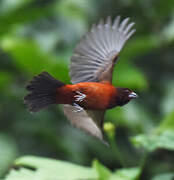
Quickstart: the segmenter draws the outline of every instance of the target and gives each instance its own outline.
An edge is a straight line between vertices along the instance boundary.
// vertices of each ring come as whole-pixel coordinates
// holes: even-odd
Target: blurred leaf
[[[13,11],[4,15],[0,16],[0,36],[1,36],[8,33],[9,32],[15,27],[17,27],[17,25],[24,25],[24,23],[32,22],[42,17],[43,17],[47,16],[53,12],[53,10],[54,4],[49,5],[45,6],[40,6],[40,7],[28,5],[28,7],[24,2],[23,6],[21,6]],[[39,11],[38,9],[39,7]]]
[[[7,72],[3,71],[0,71],[0,89],[5,89],[9,84],[12,80],[12,79],[11,75]]]
[[[147,149],[147,150],[151,152],[156,150],[157,149],[161,148],[164,149],[170,150],[174,150],[174,131],[165,131],[162,133],[158,134],[154,134],[146,135],[144,134],[138,135],[132,138],[132,141],[137,147],[142,146]]]
[[[5,171],[6,172],[13,162],[17,155],[18,154],[16,145],[14,141],[11,137],[4,134],[0,134],[0,177],[4,175]]]
[[[116,170],[115,172],[111,174],[111,172],[104,166],[99,162],[96,159],[93,163],[93,168],[95,168],[96,169],[98,174],[99,180],[136,180],[138,177],[140,173],[140,169],[138,168],[125,168]]]
[[[154,125],[152,119],[153,118],[151,114],[142,106],[141,107],[139,103],[136,102],[139,100],[135,100],[135,101],[129,103],[126,107],[123,108],[122,107],[125,118],[125,121],[128,127],[132,129],[132,130],[136,130],[138,133],[138,131],[143,132],[148,132],[154,128]]]
[[[13,169],[10,172],[6,177],[5,180],[28,180],[32,178],[34,179],[41,180],[45,179],[56,180],[60,180],[58,179],[65,180],[69,179],[74,180],[80,179],[107,180],[134,180],[138,177],[140,172],[139,168],[130,168],[120,169],[113,173],[113,174],[105,167],[96,160],[93,163],[93,168],[90,168],[77,165],[62,161],[45,158],[41,158],[32,156],[28,156],[17,159],[14,164],[18,170]]]
[[[150,52],[156,48],[160,46],[161,42],[159,36],[153,35],[144,35],[146,36],[135,37],[137,38],[132,38],[132,40],[124,47],[123,51],[120,56],[121,56],[122,59],[126,59],[128,61],[133,61],[133,58],[140,56],[141,56]]]
[[[114,84],[119,87],[127,87],[135,89],[143,90],[147,89],[147,85],[148,86],[146,78],[140,70],[134,66],[127,62],[119,62],[116,66],[113,77],[114,77]]]
[[[16,160],[14,165],[20,168],[19,170],[11,170],[10,172],[5,179],[6,180],[32,180],[30,179],[42,180],[46,179],[51,180],[67,180],[72,179],[70,180],[85,179],[97,179],[97,176],[96,171],[88,167],[85,167],[66,162],[58,160],[37,157],[31,156],[25,156],[27,157],[23,157]],[[28,169],[26,168],[24,167],[28,167]]]
[[[4,14],[4,15],[8,13],[9,14],[11,12],[16,10],[16,9],[21,7],[33,1],[34,0],[11,0],[13,1],[9,0],[1,0],[0,5],[0,14]]]
[[[162,113],[163,111],[163,114],[167,115],[169,113],[174,110],[174,103],[173,99],[174,89],[174,84],[173,80],[171,81],[167,81],[165,84],[164,96],[160,105],[162,106],[160,106]]]
[[[59,24],[58,29],[60,34],[60,38],[62,38],[62,41],[68,44],[68,46],[73,43],[73,44],[78,42],[76,41],[79,40],[84,33],[88,30],[88,26],[87,25],[89,16],[93,14],[94,11],[95,13],[95,7],[91,6],[93,4],[91,0],[86,1],[84,0],[67,0],[65,1],[58,1],[55,7],[55,12],[56,10],[59,21]]]
[[[174,133],[174,109],[172,112],[168,114],[165,118],[160,124],[156,130],[156,132],[164,132],[166,130],[173,130]]]
[[[148,150],[149,151],[153,151],[159,148],[171,150],[174,150],[174,111],[172,112],[166,116],[164,120],[162,121],[161,122],[158,127],[157,127],[150,133],[146,135],[147,134],[141,134],[136,136],[132,138],[132,142],[137,146],[142,146]]]
[[[58,77],[62,79],[61,80],[65,82],[69,82],[68,73],[67,61],[60,60],[54,57],[50,54],[48,54],[39,48],[39,47],[35,42],[27,40],[17,39],[5,39],[2,43],[2,48],[7,52],[14,58],[16,67],[22,72],[24,71],[29,73],[36,74],[37,74],[44,70],[49,72],[53,75]]]
[[[174,15],[171,19],[171,20],[168,25],[165,26],[163,32],[164,35],[167,41],[171,42],[174,41]]]
[[[157,0],[156,7],[157,8],[155,8],[158,14],[157,13],[158,18],[164,17],[168,16],[174,11],[173,0],[168,0],[166,4],[163,0],[159,0],[158,2]]]
[[[126,169],[121,169],[116,171],[110,178],[109,180],[137,180],[138,176],[139,178],[140,173],[140,169],[138,168],[124,168]]]
[[[152,120],[153,117],[152,116],[148,110],[141,106],[140,105],[140,104],[136,102],[138,100],[134,100],[136,101],[133,101],[123,107],[120,107],[114,108],[111,110],[107,111],[105,119],[108,119],[113,122],[116,126],[120,126],[125,127],[129,129],[133,132],[137,133],[138,132],[142,132],[147,133],[154,128],[154,123]]]
[[[98,174],[98,179],[101,180],[108,180],[111,175],[111,172],[108,170],[110,169],[108,169],[100,163],[98,162],[100,161],[95,160],[93,163],[93,168],[95,168]]]
[[[108,110],[106,114],[105,119],[108,119],[113,122],[116,126],[119,125],[124,125],[125,123],[125,116],[122,108],[120,107],[116,107],[118,108],[114,108],[110,110]]]
[[[67,18],[76,19],[82,19],[86,18],[86,14],[90,12],[88,11],[91,11],[91,5],[90,7],[91,1],[88,1],[88,2],[84,0],[67,0],[65,1],[59,1],[57,6],[57,10],[60,14],[69,17]]]
[[[165,173],[157,175],[150,180],[173,180],[174,178],[174,173]]]

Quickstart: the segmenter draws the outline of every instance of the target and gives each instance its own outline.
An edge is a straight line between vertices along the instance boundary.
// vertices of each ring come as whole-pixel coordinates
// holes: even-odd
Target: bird
[[[122,106],[126,104],[131,100],[139,96],[129,88],[121,87],[115,87],[112,83],[113,69],[118,60],[119,54],[127,41],[134,33],[136,31],[133,27],[135,23],[130,21],[129,17],[122,20],[120,16],[116,16],[113,21],[109,15],[106,19],[102,19],[97,23],[92,25],[91,29],[85,34],[75,48],[71,58],[70,69],[71,84],[66,84],[50,75],[48,72],[44,71],[34,77],[29,83],[26,88],[29,93],[24,98],[24,102],[31,113],[37,112],[51,105],[61,104],[63,107],[64,114],[73,126],[84,131],[92,136],[101,140],[104,144],[108,144],[107,140],[105,140],[103,127],[104,121],[104,116],[107,110],[111,109],[118,106]]]

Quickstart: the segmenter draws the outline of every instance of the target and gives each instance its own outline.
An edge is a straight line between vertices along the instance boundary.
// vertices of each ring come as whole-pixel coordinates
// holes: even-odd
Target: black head
[[[138,97],[138,95],[131,90],[127,88],[117,88],[118,94],[117,99],[118,97],[117,102],[119,103],[116,103],[120,106],[122,106],[128,103],[130,100]]]

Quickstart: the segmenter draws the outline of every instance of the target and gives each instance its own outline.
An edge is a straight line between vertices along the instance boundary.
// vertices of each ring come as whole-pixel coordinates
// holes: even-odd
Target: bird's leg
[[[76,109],[72,111],[77,112],[81,112],[83,109],[81,106],[75,103],[73,103],[73,105]]]
[[[75,101],[78,102],[82,102],[86,97],[86,95],[78,91],[76,91],[77,95],[73,96],[75,97]]]

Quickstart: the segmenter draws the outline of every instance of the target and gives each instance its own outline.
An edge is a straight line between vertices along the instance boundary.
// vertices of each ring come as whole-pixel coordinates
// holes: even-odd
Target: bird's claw
[[[82,102],[86,97],[86,95],[78,91],[76,91],[77,95],[73,96],[75,97],[75,101],[78,102]]]

